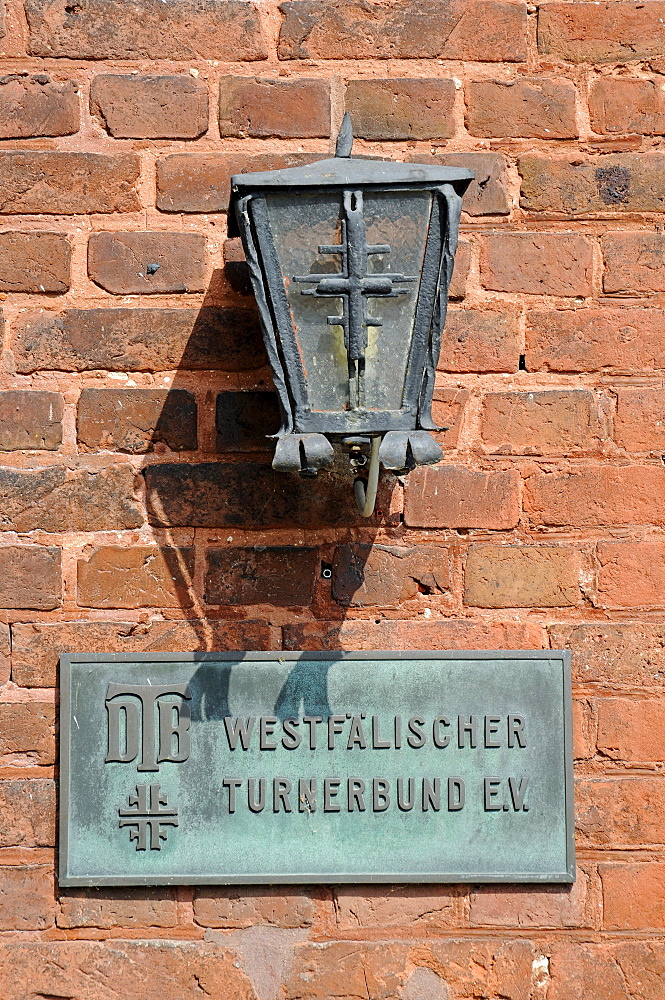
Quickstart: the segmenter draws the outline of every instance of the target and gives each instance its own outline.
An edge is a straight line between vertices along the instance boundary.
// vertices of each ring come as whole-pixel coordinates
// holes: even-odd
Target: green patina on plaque
[[[569,882],[573,880],[571,707],[569,654],[561,651],[512,652],[268,653],[104,655],[62,656],[60,860],[60,885],[113,885],[185,883],[471,881]]]

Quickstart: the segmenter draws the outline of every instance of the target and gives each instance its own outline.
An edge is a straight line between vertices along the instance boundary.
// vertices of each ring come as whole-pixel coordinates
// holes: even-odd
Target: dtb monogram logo
[[[140,755],[140,762],[136,770],[144,772],[158,771],[161,762],[185,762],[190,754],[190,691],[188,683],[164,685],[127,685],[109,683],[105,701],[108,718],[108,753],[104,762],[132,763]]]

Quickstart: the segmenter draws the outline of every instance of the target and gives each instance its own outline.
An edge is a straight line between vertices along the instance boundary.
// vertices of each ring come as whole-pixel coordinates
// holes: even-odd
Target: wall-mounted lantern
[[[243,243],[283,416],[272,467],[312,476],[333,462],[333,441],[349,454],[353,469],[368,466],[368,478],[356,478],[356,497],[364,517],[373,512],[380,463],[387,469],[404,471],[439,461],[443,452],[427,431],[438,430],[431,416],[432,395],[457,241],[462,197],[474,174],[462,168],[351,158],[352,128],[347,112],[338,138],[335,158],[295,168],[233,176],[230,227],[234,213]]]

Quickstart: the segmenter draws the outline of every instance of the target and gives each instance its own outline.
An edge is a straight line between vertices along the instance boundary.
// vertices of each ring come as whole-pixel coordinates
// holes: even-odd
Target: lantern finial
[[[338,135],[337,139],[335,156],[346,158],[350,157],[353,143],[353,128],[350,114],[347,110],[344,115]]]

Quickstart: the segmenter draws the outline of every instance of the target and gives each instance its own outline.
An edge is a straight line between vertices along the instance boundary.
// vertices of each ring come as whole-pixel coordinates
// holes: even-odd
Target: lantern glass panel
[[[309,405],[313,411],[346,411],[350,409],[388,411],[399,411],[403,404],[403,393],[432,203],[432,191],[402,189],[390,191],[364,190],[360,201],[366,244],[370,252],[360,255],[369,281],[374,275],[392,279],[383,285],[389,294],[363,295],[363,311],[366,318],[381,320],[380,326],[368,322],[364,358],[351,380],[343,326],[328,322],[328,317],[343,317],[346,301],[342,295],[316,294],[317,281],[296,280],[309,276],[344,275],[344,254],[324,251],[344,243],[344,193],[338,189],[323,193],[269,193],[266,197],[268,215],[306,379]],[[371,250],[390,247],[379,253]]]

